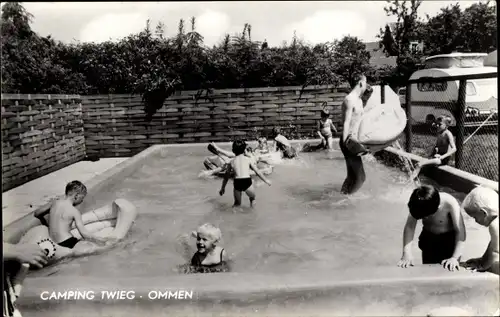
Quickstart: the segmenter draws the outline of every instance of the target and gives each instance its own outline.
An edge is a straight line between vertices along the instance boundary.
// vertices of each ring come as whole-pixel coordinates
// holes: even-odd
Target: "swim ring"
[[[120,198],[115,200],[111,203],[92,211],[82,214],[82,219],[87,230],[101,237],[108,237],[113,238],[115,242],[122,240],[126,235],[130,229],[136,218],[137,214],[135,206],[129,201]],[[47,254],[49,265],[54,263],[64,258],[74,256],[80,256],[92,253],[101,249],[102,247],[89,242],[80,242],[72,249],[61,246],[57,244],[50,238],[48,227],[44,225],[36,225],[25,232],[20,239],[20,243],[34,243],[39,245]],[[73,223],[72,229],[70,233],[76,238],[80,240],[82,238],[78,230]],[[49,214],[44,217],[48,218]],[[110,245],[105,246],[110,248]]]

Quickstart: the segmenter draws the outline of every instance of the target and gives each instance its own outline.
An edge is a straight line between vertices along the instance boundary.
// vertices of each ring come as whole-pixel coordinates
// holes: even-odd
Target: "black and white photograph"
[[[3,317],[36,317],[239,316],[243,317],[396,316],[500,316],[497,2],[492,0],[361,0],[353,1],[301,1],[1,2],[1,126],[2,154]]]

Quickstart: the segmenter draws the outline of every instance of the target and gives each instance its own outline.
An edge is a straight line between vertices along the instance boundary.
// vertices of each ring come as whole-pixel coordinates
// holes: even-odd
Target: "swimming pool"
[[[420,310],[453,304],[467,304],[483,314],[491,311],[498,301],[498,277],[487,274],[475,274],[468,272],[447,272],[437,266],[417,266],[407,270],[397,268],[396,264],[401,254],[402,232],[407,213],[406,204],[413,187],[404,184],[406,177],[401,172],[385,166],[368,156],[364,158],[367,180],[361,191],[348,199],[339,193],[345,174],[345,164],[340,150],[333,153],[303,153],[300,160],[277,165],[269,177],[273,182],[271,188],[257,181],[257,206],[251,209],[246,198],[242,207],[232,208],[232,184],[228,185],[225,196],[219,197],[220,179],[205,179],[198,177],[203,159],[208,153],[205,146],[155,146],[134,166],[112,178],[87,200],[86,207],[98,207],[115,198],[126,198],[137,206],[139,215],[126,240],[114,249],[104,254],[76,259],[34,273],[27,279],[19,304],[26,316],[36,310],[36,316],[97,315],[130,316],[142,313],[158,315],[251,314],[277,314],[398,315],[419,314]],[[179,238],[207,222],[220,226],[223,236],[222,245],[233,260],[231,273],[180,275],[175,268],[187,262],[192,254],[183,248]],[[40,299],[40,291],[62,291],[71,289],[130,289],[136,291],[136,299],[116,301],[44,301]],[[162,290],[166,288],[194,290],[195,300],[148,300],[149,290]],[[463,257],[479,256],[488,241],[483,239],[483,243],[467,244]],[[480,232],[467,218],[469,237]],[[415,257],[419,260],[419,250],[414,246]],[[194,253],[195,240],[190,241]],[[479,303],[471,303],[482,297]]]

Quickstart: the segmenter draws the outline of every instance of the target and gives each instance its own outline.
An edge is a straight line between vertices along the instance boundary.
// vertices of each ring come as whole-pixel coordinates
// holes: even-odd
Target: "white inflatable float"
[[[67,257],[86,255],[107,249],[111,247],[126,236],[136,218],[137,214],[135,206],[125,199],[117,199],[111,203],[95,210],[82,214],[82,219],[87,230],[100,237],[107,237],[111,238],[112,243],[106,244],[105,246],[82,240],[72,249],[60,246],[53,241],[49,236],[48,226],[40,225],[31,228],[20,238],[20,243],[35,243],[45,250],[49,259],[49,265]],[[78,230],[73,223],[71,234],[80,241],[82,238]]]
[[[385,96],[385,100],[383,105],[381,101],[381,86],[372,86],[373,91],[364,108],[364,111],[357,135],[357,142],[349,141],[356,144],[345,144],[355,154],[367,151],[375,152],[387,147],[397,140],[406,127],[407,119],[405,111],[401,106],[399,97],[387,84],[384,88]]]

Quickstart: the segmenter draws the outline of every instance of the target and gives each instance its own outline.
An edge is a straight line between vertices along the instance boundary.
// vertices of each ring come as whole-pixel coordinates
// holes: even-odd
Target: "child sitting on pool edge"
[[[236,156],[228,165],[221,188],[219,192],[221,196],[225,194],[225,188],[229,179],[234,174],[234,206],[241,206],[241,200],[242,192],[246,193],[250,200],[250,205],[253,206],[256,196],[250,175],[250,169],[254,171],[256,175],[260,177],[265,183],[271,186],[271,182],[264,177],[264,176],[255,165],[255,159],[246,155],[247,151],[247,145],[245,141],[239,140],[233,142],[232,148],[233,152]]]
[[[441,116],[436,119],[435,123],[433,123],[433,127],[437,129],[437,138],[435,146],[431,153],[430,158],[418,164],[417,168],[413,173],[411,179],[415,179],[419,174],[421,169],[425,166],[436,165],[447,165],[451,157],[456,151],[456,147],[453,135],[448,128],[452,124],[452,119],[448,116]]]
[[[473,259],[466,261],[465,266],[469,269],[480,271],[488,271],[498,275],[499,273],[499,221],[498,216],[499,200],[498,193],[492,189],[480,186],[471,191],[466,197],[462,203],[462,207],[467,214],[473,218],[480,225],[488,228],[490,235],[490,242],[482,257]]]
[[[192,236],[197,239],[197,251],[193,256],[191,260],[191,270],[197,273],[224,272],[229,270],[227,263],[227,255],[224,249],[217,245],[220,241],[222,237],[221,230],[213,225],[208,223],[206,223],[198,228],[197,230],[192,232]]]
[[[465,225],[460,210],[460,206],[457,200],[448,193],[438,192],[433,186],[423,185],[414,190],[408,202],[409,214],[404,228],[403,239],[403,255],[397,266],[404,267],[413,266],[413,258],[411,250],[411,243],[414,237],[415,229],[418,220],[422,220],[423,226],[418,245],[422,252],[422,260],[423,264],[434,264],[438,263],[442,264],[445,269],[452,271],[459,269],[459,261],[462,254],[462,249],[466,236]]]

